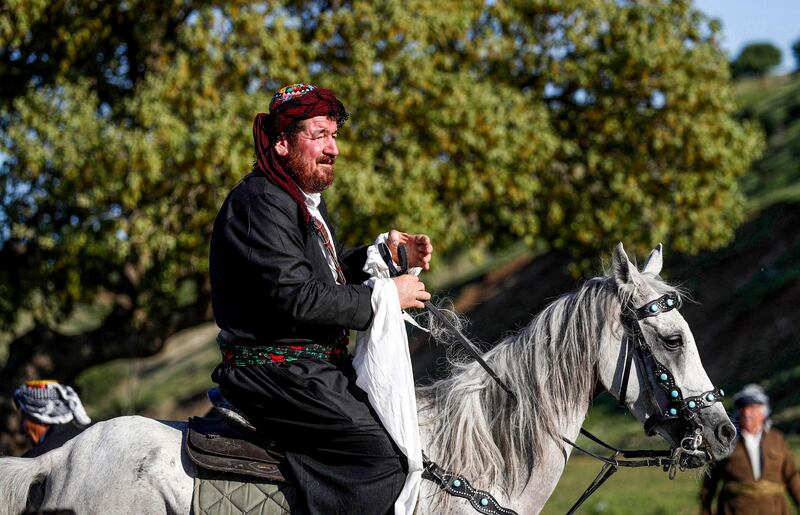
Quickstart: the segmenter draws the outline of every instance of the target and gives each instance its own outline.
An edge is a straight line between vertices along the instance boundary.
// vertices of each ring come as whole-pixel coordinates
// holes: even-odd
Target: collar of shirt
[[[757,434],[752,434],[742,429],[741,434],[749,459],[754,479],[757,480],[761,479],[762,473],[762,469],[760,445],[760,441],[763,434],[763,430],[758,432]]]
[[[763,434],[763,430],[760,431],[755,434],[752,434],[744,430],[741,430],[741,434],[743,438],[758,442],[761,438]]]
[[[306,205],[312,217],[317,220],[323,225],[329,236],[331,235],[330,229],[320,213],[319,206],[322,200],[321,193],[307,193],[301,190],[304,196]],[[335,259],[336,259],[335,253],[337,253],[333,247],[329,253],[321,239],[317,239],[322,252],[325,257],[334,279],[338,277]]]
[[[321,193],[309,193],[303,192],[305,200],[306,207],[314,214],[319,214],[319,206],[321,202]]]

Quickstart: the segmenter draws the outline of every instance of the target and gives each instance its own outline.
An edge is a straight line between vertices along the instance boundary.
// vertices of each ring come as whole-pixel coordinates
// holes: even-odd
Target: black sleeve
[[[368,246],[354,247],[349,247],[341,246],[337,251],[337,255],[343,267],[348,284],[360,284],[369,279],[369,275],[362,271],[367,258],[367,252]]]
[[[247,263],[258,270],[259,286],[267,291],[274,308],[299,322],[363,330],[369,324],[372,315],[371,300],[371,289],[360,284],[340,285],[322,280],[315,275],[312,265],[305,254],[305,235],[298,227],[297,215],[291,210],[271,201],[267,195],[252,197],[247,207],[248,211],[244,225],[231,220],[228,237],[233,245],[247,253]]]

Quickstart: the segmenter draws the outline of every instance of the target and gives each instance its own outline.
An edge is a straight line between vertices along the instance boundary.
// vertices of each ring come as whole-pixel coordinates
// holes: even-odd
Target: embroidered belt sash
[[[288,339],[272,345],[249,345],[231,343],[218,336],[217,340],[222,354],[222,361],[235,366],[258,365],[289,362],[299,359],[315,358],[329,361],[344,358],[352,358],[347,348],[348,338],[344,335],[335,341],[329,344],[304,340],[294,340]]]
[[[785,488],[783,484],[763,479],[755,482],[748,482],[728,481],[724,484],[723,491],[729,494],[735,495],[754,496],[759,497],[763,496],[780,495],[784,494]]]

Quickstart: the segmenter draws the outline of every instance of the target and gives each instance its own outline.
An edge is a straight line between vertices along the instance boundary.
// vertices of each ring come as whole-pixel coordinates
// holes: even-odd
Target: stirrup
[[[247,416],[221,395],[220,387],[214,387],[208,390],[207,395],[209,400],[217,412],[227,421],[231,423],[236,427],[252,432],[257,432],[255,425],[246,417]]]

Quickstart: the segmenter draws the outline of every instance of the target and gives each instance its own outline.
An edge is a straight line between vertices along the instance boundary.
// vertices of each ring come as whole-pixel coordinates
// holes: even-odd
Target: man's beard
[[[292,152],[287,157],[287,167],[300,188],[307,193],[320,193],[329,187],[334,180],[335,174],[335,157],[325,156],[320,157],[313,161],[306,158],[298,152]],[[328,164],[331,166],[326,170],[317,166],[320,164]]]

